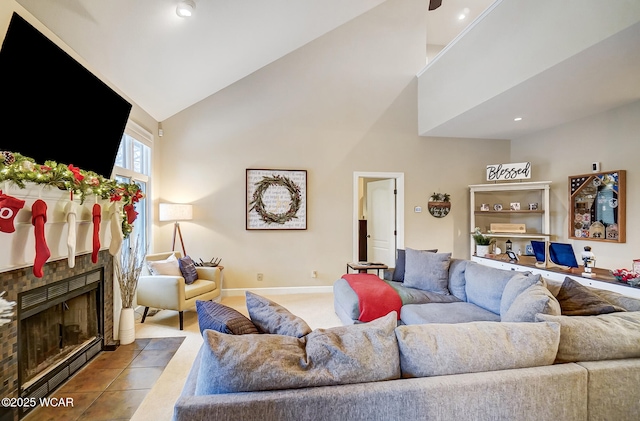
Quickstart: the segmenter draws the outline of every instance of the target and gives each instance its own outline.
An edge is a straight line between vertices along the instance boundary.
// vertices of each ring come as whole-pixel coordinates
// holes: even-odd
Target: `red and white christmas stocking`
[[[67,203],[65,210],[68,227],[67,245],[68,249],[68,268],[75,268],[75,263],[77,231],[76,220],[77,222],[77,214],[78,204],[72,201]]]
[[[5,194],[4,195],[0,189],[0,232],[11,233],[15,231],[14,223],[15,217],[19,210],[23,208],[25,201]]]
[[[93,207],[92,211],[93,231],[93,242],[92,259],[92,263],[97,263],[98,259],[98,254],[100,247],[100,240],[99,236],[100,232],[101,212],[101,206],[96,203]]]
[[[40,279],[43,275],[43,271],[42,268],[51,255],[50,251],[47,245],[45,237],[45,231],[44,227],[47,220],[47,206],[45,202],[39,199],[32,204],[32,223],[34,227],[35,241],[35,248],[36,254],[33,269],[33,274]]]

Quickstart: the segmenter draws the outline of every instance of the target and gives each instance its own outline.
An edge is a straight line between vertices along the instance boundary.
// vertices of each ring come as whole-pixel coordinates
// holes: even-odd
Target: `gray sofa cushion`
[[[454,302],[450,303],[436,303],[409,305],[402,306],[401,317],[402,322],[408,325],[416,324],[437,323],[463,323],[477,321],[491,321],[500,322],[500,316],[470,303],[462,302]]]
[[[558,362],[594,361],[615,359],[634,358],[640,357],[640,312],[622,312],[593,316],[578,316],[550,315],[538,314],[537,319],[541,321],[558,322],[561,327],[560,343],[556,360]]]
[[[448,276],[451,253],[437,253],[415,250],[407,248],[405,253],[406,255],[406,264],[404,280],[405,286],[443,294],[449,294],[448,286]]]
[[[535,275],[528,273],[518,273],[509,280],[506,285],[503,292],[500,305],[500,315],[503,316],[511,306],[511,305],[518,295],[519,295],[532,285],[540,283],[543,286],[543,280],[539,274]]]
[[[284,335],[297,337],[301,337],[311,332],[311,329],[303,319],[293,314],[282,306],[264,297],[258,295],[246,290],[246,304],[251,320],[261,333],[266,333]]]
[[[397,314],[393,312],[371,322],[327,329],[317,329],[303,338],[279,335],[227,335],[211,330],[204,331],[204,343],[195,391],[197,395],[299,388],[315,386],[360,383],[400,378],[399,354],[394,329],[397,323]]]
[[[406,262],[405,249],[397,249],[397,257],[395,262],[395,266],[392,272],[392,275],[390,280],[398,282],[402,282],[404,281]],[[437,253],[438,249],[431,249],[429,250],[424,250],[422,251]]]
[[[538,314],[560,315],[560,305],[556,299],[541,281],[531,286],[517,296],[509,308],[501,317],[501,322],[536,322]]]
[[[623,308],[627,311],[640,311],[640,299],[635,298],[624,295],[616,292],[594,288],[590,288],[590,290],[602,298],[614,305]]]
[[[500,305],[503,291],[506,285],[511,278],[519,272],[507,271],[482,265],[475,262],[470,262],[467,266],[465,272],[465,277],[466,283],[465,290],[468,302],[475,304],[496,314],[500,314]]]
[[[467,298],[465,288],[466,288],[465,273],[467,265],[470,261],[462,259],[451,259],[449,270],[449,283],[448,288],[450,293],[462,301],[467,301]]]
[[[560,328],[558,323],[508,323],[475,322],[452,325],[434,324],[397,327],[395,331],[398,339],[402,376],[406,378],[481,372],[550,365],[554,362],[560,338]]]

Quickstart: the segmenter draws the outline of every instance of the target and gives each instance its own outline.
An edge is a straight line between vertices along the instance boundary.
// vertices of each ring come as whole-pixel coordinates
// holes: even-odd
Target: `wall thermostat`
[[[592,171],[595,172],[600,172],[600,163],[598,162],[593,162],[592,165]]]
[[[415,206],[414,208],[414,212],[416,213],[420,213],[422,212],[422,208],[419,206]]]

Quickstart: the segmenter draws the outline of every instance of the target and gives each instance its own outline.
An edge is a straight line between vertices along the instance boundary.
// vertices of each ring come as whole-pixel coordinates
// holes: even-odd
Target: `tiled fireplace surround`
[[[113,336],[113,281],[112,258],[107,249],[99,252],[97,264],[91,263],[91,253],[77,256],[74,268],[69,268],[67,259],[58,260],[47,263],[44,267],[44,275],[41,279],[34,276],[31,267],[27,267],[0,273],[0,291],[6,291],[5,299],[17,302],[19,293],[44,286],[94,270],[102,268],[104,273],[103,300],[104,346],[109,347],[115,344]],[[20,323],[14,315],[12,322],[0,328],[0,371],[2,375],[2,383],[0,387],[0,397],[18,397],[18,323]],[[5,412],[6,408],[0,408],[0,419],[18,419],[18,413],[15,409],[12,416],[10,412]]]

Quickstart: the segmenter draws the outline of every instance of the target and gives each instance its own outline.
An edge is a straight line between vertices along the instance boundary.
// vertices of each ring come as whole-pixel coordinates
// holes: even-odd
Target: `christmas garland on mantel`
[[[43,164],[38,164],[32,159],[17,153],[5,151],[0,151],[0,182],[8,181],[13,183],[22,189],[26,188],[26,183],[33,183],[57,188],[61,190],[66,190],[78,195],[82,204],[88,195],[94,195],[104,199],[108,199],[112,202],[122,202],[122,231],[125,238],[132,232],[132,225],[136,218],[135,204],[144,196],[139,185],[133,182],[129,183],[122,183],[112,179],[108,179],[94,172],[83,170],[71,164],[67,165],[48,160]]]

